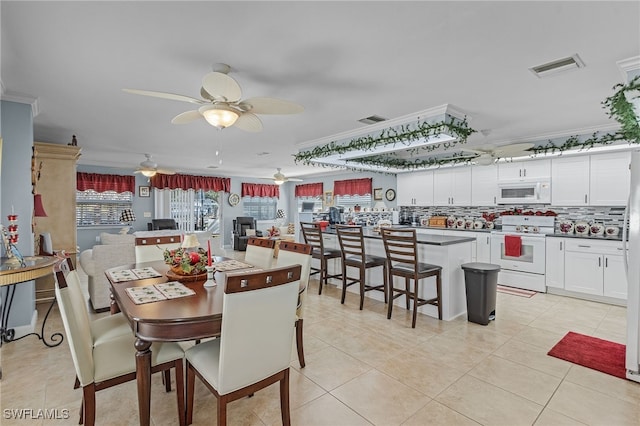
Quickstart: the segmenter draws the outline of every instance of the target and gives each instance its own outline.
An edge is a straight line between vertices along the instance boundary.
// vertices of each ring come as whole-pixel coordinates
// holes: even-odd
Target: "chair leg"
[[[405,291],[406,309],[409,310],[410,310],[410,294],[411,296],[410,289],[410,280],[407,276],[405,279]]]
[[[303,336],[303,318],[298,318],[295,323],[296,341],[297,352],[300,366],[304,368],[306,364],[304,359]]]
[[[383,273],[384,293],[384,299],[385,303],[388,303],[388,299],[389,295],[388,296],[389,291],[388,274],[387,267],[387,263],[383,264]]]
[[[414,281],[413,299],[413,303],[412,324],[412,328],[415,328],[416,324],[417,315],[418,299],[418,281],[416,278]]]
[[[394,283],[393,276],[389,268],[388,274],[389,294],[388,309],[388,313],[387,318],[390,319],[392,314],[393,302],[395,300],[394,295]]]
[[[289,367],[284,372],[284,377],[280,381],[280,394],[281,412],[282,422],[283,426],[290,426],[290,416],[289,393]]]
[[[318,294],[320,295],[322,294],[323,280],[326,273],[326,261],[323,256],[320,259],[319,284],[319,289]]]
[[[227,414],[227,405],[228,401],[226,395],[219,395],[217,403],[217,426],[226,426]]]
[[[181,414],[179,424],[181,426],[185,426],[185,391],[184,378],[183,359],[175,360],[176,390],[178,413]]]
[[[195,378],[195,370],[187,360],[186,362],[186,425],[192,424],[193,410],[194,400]]]
[[[84,420],[84,416],[83,412],[84,406],[84,397],[81,402],[80,408],[79,411],[79,421],[78,423],[79,425],[83,424]]]
[[[360,294],[360,310],[363,310],[364,299],[365,293],[365,269],[362,265],[359,269],[359,274]]]
[[[343,261],[342,266],[342,280],[343,284],[342,285],[342,289],[341,304],[344,304],[345,302],[347,285],[347,281],[346,266]]]
[[[168,369],[163,371],[162,379],[165,386],[165,391],[168,392],[166,393],[171,392],[171,381],[170,370]]]
[[[84,422],[85,426],[94,426],[95,424],[95,384],[91,383],[83,388],[83,408]]]
[[[441,289],[442,285],[441,280],[441,274],[439,271],[436,277],[437,294],[438,312],[438,316],[439,320],[442,320],[442,303]]]

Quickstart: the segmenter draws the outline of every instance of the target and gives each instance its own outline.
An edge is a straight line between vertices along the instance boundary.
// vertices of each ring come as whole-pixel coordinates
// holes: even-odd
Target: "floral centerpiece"
[[[207,253],[204,249],[200,248],[196,250],[188,250],[184,248],[177,248],[179,249],[167,250],[164,251],[164,260],[166,264],[170,265],[172,272],[178,275],[194,275],[206,273]]]
[[[276,237],[280,235],[280,231],[278,227],[272,226],[271,228],[266,231],[268,237]]]

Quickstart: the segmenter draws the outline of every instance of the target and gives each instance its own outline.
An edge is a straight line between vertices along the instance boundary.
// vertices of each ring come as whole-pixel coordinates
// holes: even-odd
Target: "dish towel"
[[[506,256],[516,257],[520,257],[521,255],[522,241],[520,236],[510,235],[505,235],[504,239],[505,253]]]

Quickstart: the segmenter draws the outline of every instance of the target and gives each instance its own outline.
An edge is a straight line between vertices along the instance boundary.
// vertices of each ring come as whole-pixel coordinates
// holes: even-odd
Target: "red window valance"
[[[363,178],[361,179],[354,179],[348,180],[334,181],[334,196],[355,195],[364,195],[372,193],[372,178]]]
[[[241,192],[242,197],[248,196],[253,197],[270,197],[279,198],[279,186],[270,184],[258,184],[242,183],[242,187]]]
[[[77,172],[77,190],[80,191],[93,190],[97,192],[114,191],[119,193],[126,192],[130,192],[135,193],[135,177],[131,176],[104,174]]]
[[[323,196],[323,183],[312,183],[310,184],[303,184],[295,186],[295,197],[319,197]]]
[[[159,189],[180,189],[187,190],[192,189],[197,190],[230,192],[230,178],[226,178],[206,176],[201,176],[177,174],[173,175],[157,174],[150,178],[150,183],[152,187]]]

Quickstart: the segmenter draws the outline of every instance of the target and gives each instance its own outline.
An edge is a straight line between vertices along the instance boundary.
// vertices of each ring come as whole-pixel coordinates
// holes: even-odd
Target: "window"
[[[252,217],[257,220],[272,220],[276,218],[277,206],[278,198],[270,197],[253,197],[245,196],[243,199],[243,215]]]
[[[297,197],[297,212],[305,211],[303,208],[303,203],[313,203],[313,212],[322,211],[323,207],[322,196],[316,197]]]
[[[115,191],[109,191],[99,192],[89,189],[82,191],[76,191],[76,223],[78,227],[96,226],[105,225],[122,225],[119,219],[122,210],[131,208],[133,195],[131,192],[125,192],[119,193]]]
[[[205,230],[215,233],[219,233],[220,229],[220,217],[219,192],[215,191],[171,189],[161,190],[155,190],[156,210],[156,218],[170,218],[175,220],[178,225],[178,229],[191,232]]]
[[[335,207],[344,207],[346,211],[353,208],[355,205],[359,205],[361,207],[372,207],[372,198],[370,193],[365,195],[343,195],[335,197]]]

